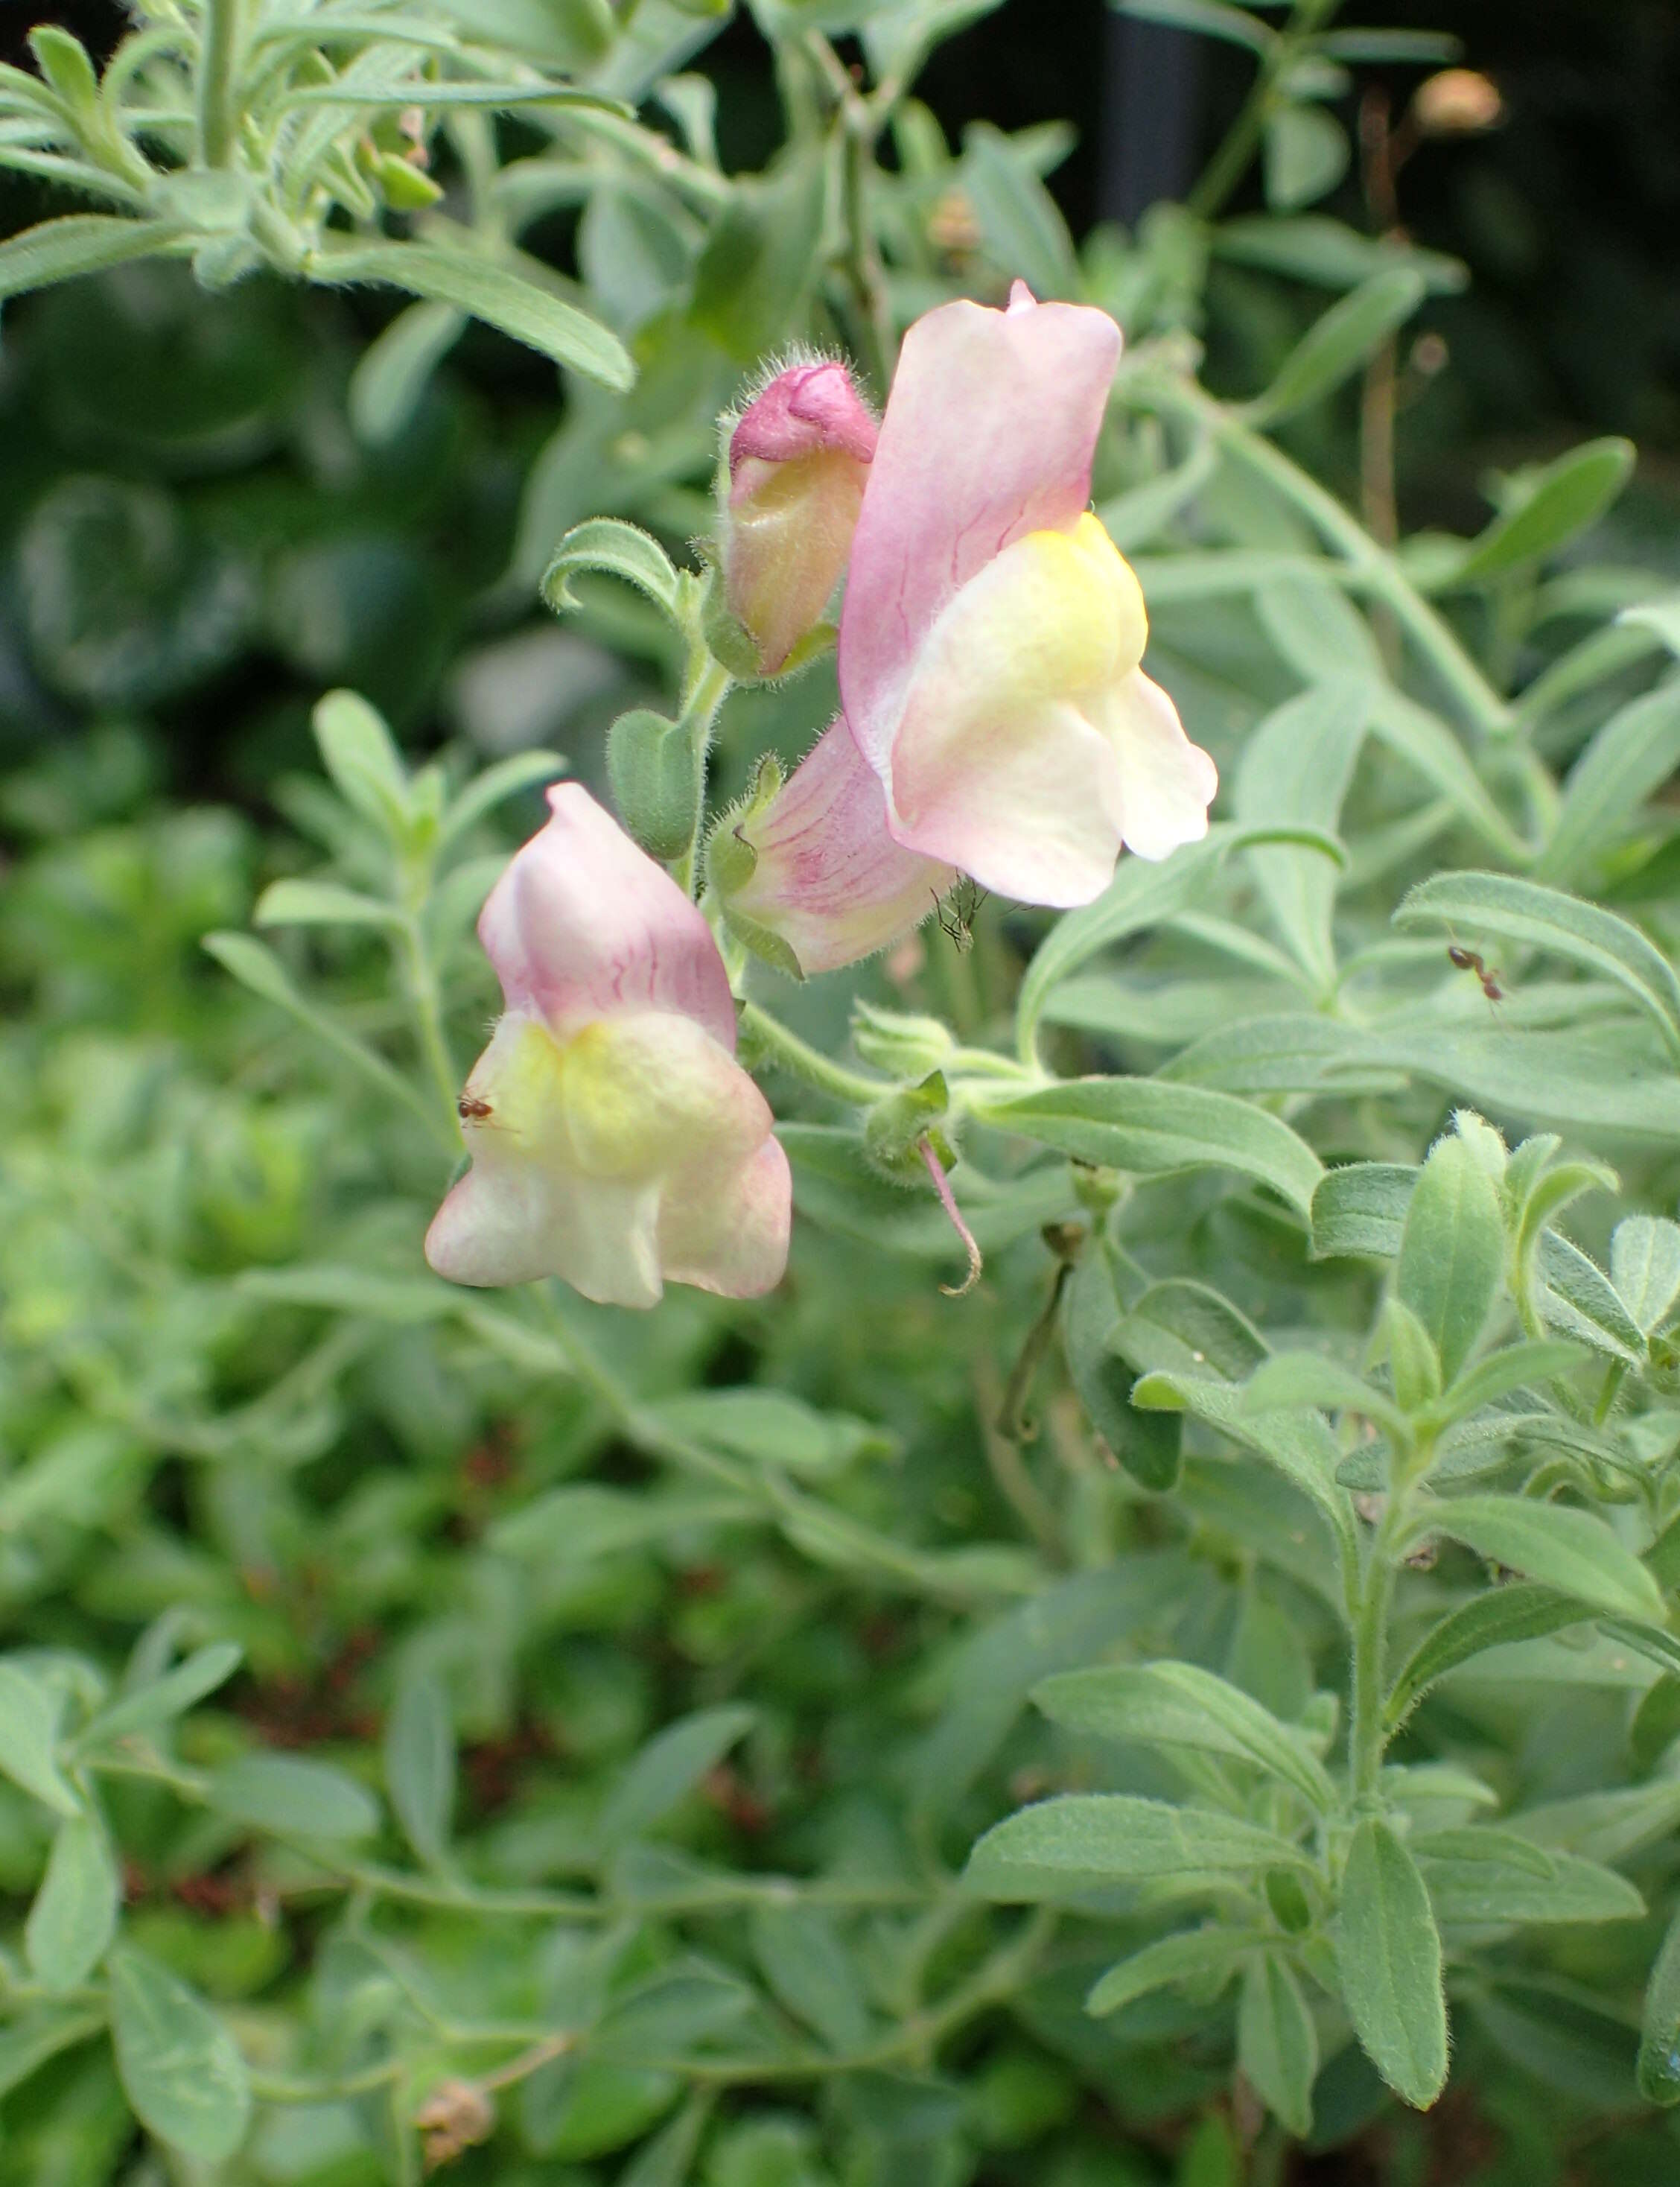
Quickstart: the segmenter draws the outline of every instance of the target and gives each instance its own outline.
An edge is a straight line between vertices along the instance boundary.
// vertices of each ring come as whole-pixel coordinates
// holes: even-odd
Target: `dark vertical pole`
[[[1202,41],[1189,32],[1110,12],[1107,21],[1098,215],[1131,226],[1149,205],[1163,199],[1183,200],[1194,179],[1199,164]]]

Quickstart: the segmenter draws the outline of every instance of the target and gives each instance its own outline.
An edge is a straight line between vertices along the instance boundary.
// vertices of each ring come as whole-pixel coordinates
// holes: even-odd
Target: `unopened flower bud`
[[[783,671],[801,639],[818,623],[844,571],[877,440],[878,426],[842,363],[821,360],[791,365],[776,374],[733,423],[728,443],[728,491],[720,527],[724,598],[728,612],[748,633],[756,651],[758,672],[771,677]]]
[[[1472,69],[1452,68],[1433,74],[1420,85],[1412,101],[1412,114],[1416,127],[1425,135],[1473,134],[1493,127],[1502,118],[1504,105],[1498,88],[1489,77]]]

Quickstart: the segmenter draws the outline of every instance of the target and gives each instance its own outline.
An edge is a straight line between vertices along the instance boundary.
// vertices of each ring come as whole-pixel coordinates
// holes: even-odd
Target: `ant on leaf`
[[[1474,972],[1490,1004],[1496,1004],[1504,999],[1504,992],[1498,983],[1497,968],[1489,970],[1481,953],[1465,948],[1454,941],[1447,945],[1448,959],[1457,970]]]

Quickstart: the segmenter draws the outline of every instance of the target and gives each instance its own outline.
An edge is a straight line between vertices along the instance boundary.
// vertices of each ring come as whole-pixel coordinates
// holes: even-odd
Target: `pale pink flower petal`
[[[1087,306],[1023,302],[1004,313],[964,301],[939,307],[914,323],[905,337],[855,537],[841,628],[839,667],[844,711],[867,759],[886,779],[898,725],[922,641],[956,591],[1013,542],[1035,531],[1070,529],[1088,502],[1093,456],[1120,349],[1120,332],[1108,315]]]
[[[581,785],[566,782],[548,790],[551,821],[520,852],[491,894],[479,919],[478,934],[501,983],[508,1009],[536,1009],[558,1032],[615,1011],[651,1007],[691,1016],[733,1054],[737,1020],[728,979],[706,921],[683,890],[635,844]]]
[[[902,847],[888,832],[884,791],[841,719],[833,724],[763,808],[750,814],[737,830],[757,855],[750,880],[727,898],[727,907],[782,938],[807,975],[838,968],[884,948],[930,914],[958,876],[953,865]]]
[[[1218,775],[1212,757],[1188,739],[1170,694],[1138,670],[1103,696],[1095,720],[1114,749],[1119,777],[1117,818],[1127,848],[1148,861],[1162,860],[1180,846],[1204,839],[1208,829],[1207,809],[1217,790]]]
[[[556,1275],[598,1303],[647,1308],[661,1296],[658,1187],[589,1179],[574,1172],[545,1170],[520,1158],[517,1150],[475,1151],[473,1165],[447,1194],[427,1234],[424,1255],[434,1272],[452,1282],[472,1286],[503,1286]]]
[[[772,1136],[740,1167],[716,1182],[698,1178],[677,1179],[660,1203],[658,1232],[659,1255],[666,1279],[733,1297],[758,1296],[776,1286],[784,1270],[789,1250],[791,1209],[791,1178],[786,1153]]]

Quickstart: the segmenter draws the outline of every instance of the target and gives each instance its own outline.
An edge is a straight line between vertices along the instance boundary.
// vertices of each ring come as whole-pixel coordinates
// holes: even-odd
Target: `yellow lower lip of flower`
[[[1147,616],[1138,581],[1093,514],[1087,513],[1067,531],[1046,530],[1027,534],[1005,549],[953,604],[945,636],[952,656],[948,666],[961,682],[973,681],[984,711],[1003,703],[1066,698],[1111,683],[1138,666],[1148,637]]]
[[[604,1182],[637,1184],[652,1182],[671,1169],[675,1155],[691,1155],[717,1133],[709,1111],[720,1053],[703,1030],[684,1019],[660,1014],[652,1024],[640,1015],[593,1020],[562,1039],[535,1016],[504,1018],[469,1083],[468,1095],[487,1110],[463,1117],[468,1141],[492,1155],[516,1153],[541,1165]]]

